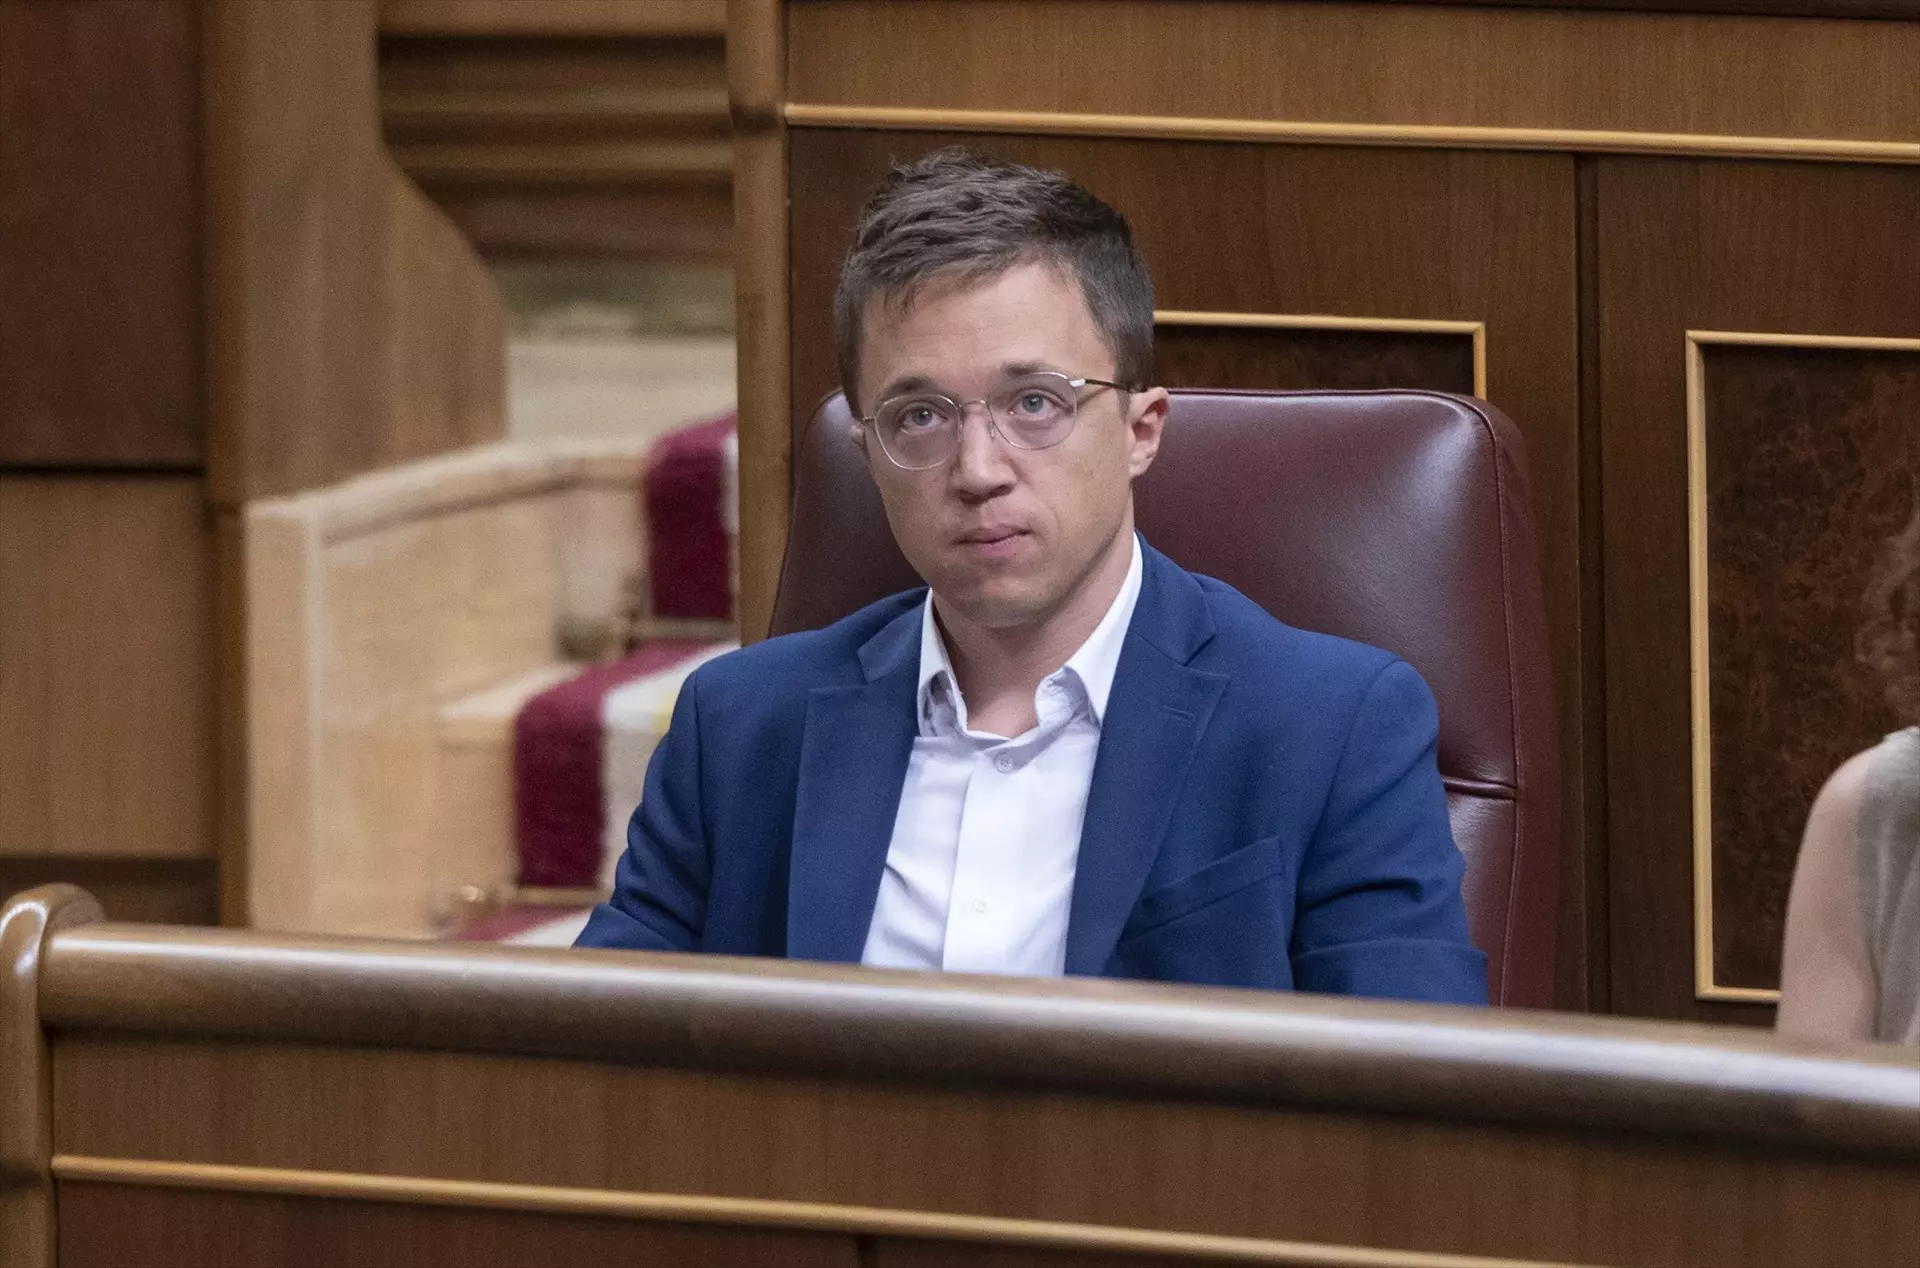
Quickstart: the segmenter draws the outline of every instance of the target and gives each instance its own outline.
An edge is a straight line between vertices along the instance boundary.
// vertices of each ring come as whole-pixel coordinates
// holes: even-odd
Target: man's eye
[[[909,407],[901,413],[899,425],[905,430],[917,430],[930,428],[938,425],[941,420],[937,411],[930,407],[922,405]]]
[[[1044,413],[1050,408],[1052,403],[1048,397],[1042,393],[1036,392],[1029,392],[1019,397],[1016,403],[1016,411],[1023,413],[1036,415]]]

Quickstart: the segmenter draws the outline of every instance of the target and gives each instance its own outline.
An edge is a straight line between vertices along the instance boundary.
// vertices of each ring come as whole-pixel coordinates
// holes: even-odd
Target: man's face
[[[1062,443],[1042,450],[1022,450],[989,433],[985,406],[967,408],[957,452],[945,464],[911,472],[895,466],[866,427],[859,434],[894,534],[905,556],[949,610],[980,626],[1007,628],[1044,622],[1072,600],[1114,550],[1124,550],[1132,525],[1131,481],[1152,464],[1168,401],[1160,388],[1131,394],[1091,386],[1081,389],[1077,424]],[[1114,378],[1114,358],[1096,326],[1077,281],[1046,264],[1023,264],[985,280],[933,284],[903,310],[876,297],[864,312],[858,397],[867,413],[904,389],[937,391],[958,402],[980,401],[1008,378],[1040,370],[1101,379]]]

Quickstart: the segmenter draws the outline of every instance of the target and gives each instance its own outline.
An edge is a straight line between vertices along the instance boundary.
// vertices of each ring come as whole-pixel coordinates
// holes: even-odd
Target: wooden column
[[[205,288],[210,495],[217,517],[221,664],[220,799],[223,921],[245,924],[248,761],[247,706],[243,510],[249,501],[330,484],[353,475],[493,439],[504,431],[504,320],[493,282],[465,240],[401,173],[382,140],[376,85],[378,7],[374,0],[208,0],[203,18],[206,239]]]
[[[785,90],[785,6],[776,0],[730,0],[728,62],[730,100],[735,131],[735,230],[738,262],[736,319],[739,345],[740,541],[739,616],[743,643],[766,636],[783,556],[789,510],[790,442],[787,133],[782,113]]]

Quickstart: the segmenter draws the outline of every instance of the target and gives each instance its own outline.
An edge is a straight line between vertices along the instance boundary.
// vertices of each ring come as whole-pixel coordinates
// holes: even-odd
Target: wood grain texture
[[[253,688],[248,657],[250,598],[247,584],[245,522],[240,511],[224,511],[213,514],[215,569],[215,631],[218,671],[215,687],[215,747],[214,848],[217,884],[211,922],[242,928],[250,923],[249,897],[251,877],[249,816],[252,793],[249,778],[248,726],[250,694]],[[115,907],[116,918],[145,921],[152,917],[120,913]]]
[[[173,1191],[191,1203],[194,1195],[210,1193],[260,1195],[366,1204],[456,1207],[488,1213],[507,1211],[569,1216],[611,1217],[634,1222],[641,1239],[656,1225],[789,1230],[854,1236],[862,1264],[871,1262],[878,1235],[949,1241],[960,1253],[1042,1248],[1100,1254],[1132,1262],[1144,1253],[1157,1263],[1174,1254],[1184,1263],[1246,1263],[1288,1268],[1571,1268],[1526,1260],[1401,1251],[1071,1223],[699,1194],[658,1193],[359,1173],[56,1155],[51,1164],[56,1183],[111,1184]]]
[[[719,36],[725,33],[726,0],[539,0],[538,4],[522,0],[379,0],[379,25],[382,33],[441,36],[533,36],[686,35]]]
[[[1163,386],[1259,389],[1351,389],[1416,388],[1475,395],[1472,336],[1394,332],[1225,329],[1163,326],[1154,333],[1155,381]]]
[[[62,926],[100,918],[99,907],[72,886],[48,886],[15,896],[0,913],[0,1069],[6,1077],[0,1079],[0,1262],[20,1268],[51,1268],[55,1261],[53,1193],[50,1169],[53,1136],[51,1063],[38,1005],[39,967],[46,936]]]
[[[724,40],[717,29],[706,34],[553,38],[537,30],[462,38],[383,36],[379,64],[382,124],[397,161],[488,259],[571,254],[593,258],[730,259],[731,168]]]
[[[879,0],[794,0],[790,7],[790,101],[813,104],[908,106],[1388,124],[1425,124],[1904,141],[1920,141],[1920,24],[1440,6],[1203,0],[1050,0],[1011,6],[987,0],[902,5]],[[1033,73],[1029,50],[1071,50],[1072,74]]]
[[[63,1036],[54,1042],[56,1151],[61,1155],[166,1159],[745,1198],[1306,1241],[1335,1245],[1612,1264],[1737,1263],[1756,1265],[1883,1263],[1920,1228],[1912,1164],[1871,1165],[1811,1155],[1655,1139],[1471,1126],[1466,1123],[1169,1101],[1092,1085],[1072,1095],[888,1078],[820,1079],[797,1072],[748,1074],[372,1048]]]
[[[1578,860],[1585,818],[1583,690],[1578,652],[1584,620],[1577,553],[1580,506],[1573,159],[1563,156],[1328,148],[816,130],[791,129],[791,428],[798,429],[837,380],[829,304],[859,204],[896,160],[956,142],[1070,173],[1126,213],[1152,272],[1161,309],[1485,321],[1488,379],[1497,402],[1518,424],[1526,440],[1542,546],[1548,629],[1555,649],[1563,790],[1562,858]],[[769,600],[784,540],[784,513],[767,543]],[[743,344],[742,384],[767,367]],[[1198,356],[1189,346],[1200,335],[1170,334],[1170,352]],[[1332,364],[1301,364],[1302,373],[1337,372]],[[766,436],[784,461],[790,439]],[[742,286],[764,275],[742,262]],[[1585,971],[1578,956],[1566,971],[1576,980]]]
[[[195,467],[202,458],[203,419],[198,342],[199,274],[198,64],[194,8],[187,0],[106,0],[85,4],[0,4],[0,465]]]
[[[1710,712],[1712,729],[1713,981],[1722,987],[1777,988],[1787,895],[1804,825],[1816,793],[1840,763],[1906,723],[1891,709],[1878,676],[1855,657],[1855,635],[1882,543],[1906,526],[1920,491],[1920,353],[1729,346],[1704,347]]]
[[[211,853],[214,646],[211,541],[200,481],[189,477],[76,477],[0,476],[0,852],[0,856],[202,857]]]
[[[218,860],[207,858],[176,859],[114,858],[63,856],[18,857],[0,855],[0,893],[13,894],[50,883],[82,886],[112,920],[172,925],[211,925],[218,922]]]
[[[1693,1000],[1689,760],[1685,379],[1686,330],[1712,330],[1867,336],[1920,335],[1912,302],[1913,209],[1920,198],[1920,173],[1900,169],[1602,158],[1597,163],[1604,550],[1608,624],[1606,633],[1612,1002],[1616,1011],[1656,1016],[1766,1020],[1771,1010],[1744,1004],[1709,1009]],[[1801,824],[1769,826],[1768,832],[1797,834]]]
[[[1912,1122],[1920,1107],[1913,1057],[1897,1050],[1780,1045],[1768,1037],[1642,1022],[1111,981],[975,978],[772,961],[389,942],[118,925],[65,933],[48,948],[40,1002],[50,1027],[76,1031],[369,1044],[778,1072],[832,1078],[910,1079],[1050,1091],[1118,1087],[1143,1095],[1310,1112],[1353,1112],[1648,1134],[1899,1159],[1920,1157]],[[63,1150],[113,1155],[117,1146],[79,1143]]]
[[[319,486],[358,473],[501,435],[504,361],[501,309],[492,284],[460,233],[405,180],[381,145],[376,92],[373,0],[286,0],[266,7],[241,0],[215,0],[203,9],[208,234],[207,337],[213,447],[210,474],[215,504],[227,509],[254,498]]]
[[[786,6],[779,0],[729,0],[729,100],[734,129],[734,222],[737,247],[736,302],[740,520],[737,605],[742,644],[764,638],[770,626],[790,512],[792,383],[789,367],[793,299],[789,276],[789,137],[778,110],[786,95]]]
[[[1580,561],[1579,602],[1583,616],[1577,649],[1582,694],[1583,768],[1578,785],[1584,792],[1582,848],[1571,851],[1563,841],[1563,876],[1557,961],[1556,1004],[1585,1011],[1610,1012],[1610,963],[1607,870],[1609,848],[1606,793],[1604,560],[1601,522],[1601,386],[1597,166],[1593,156],[1576,157],[1579,374],[1579,515],[1576,555]]]
[[[1915,0],[1474,0],[1478,4],[1494,7],[1611,9],[1656,13],[1697,14],[1734,14],[1754,16],[1789,16],[1835,18],[1920,18],[1920,3]],[[1458,0],[1386,0],[1395,3],[1426,5],[1455,4]],[[1348,3],[1352,0],[1328,0],[1333,3]]]
[[[270,1264],[280,1268],[384,1268],[461,1268],[482,1264],[511,1264],[519,1268],[572,1268],[591,1263],[616,1263],[634,1268],[675,1268],[696,1263],[750,1268],[858,1268],[854,1237],[791,1231],[706,1227],[517,1211],[461,1209],[258,1194],[193,1192],[69,1181],[58,1185],[60,1262],[64,1268],[245,1268]]]
[[[580,259],[607,260],[731,262],[734,251],[731,175],[723,187],[542,189],[472,187],[432,191],[437,203],[486,260],[550,259],[577,263]]]

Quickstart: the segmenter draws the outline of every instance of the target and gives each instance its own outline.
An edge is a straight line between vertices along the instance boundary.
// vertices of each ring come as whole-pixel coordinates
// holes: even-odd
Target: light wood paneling
[[[739,248],[736,283],[736,324],[739,346],[740,506],[738,613],[743,643],[763,638],[770,626],[790,511],[790,324],[793,301],[788,273],[791,221],[789,205],[788,134],[778,110],[786,92],[785,5],[779,0],[729,0],[729,96],[735,132],[735,235]]]
[[[194,467],[202,458],[203,410],[196,331],[199,309],[198,61],[195,16],[190,0],[100,0],[88,4],[0,3],[0,465]]]
[[[903,106],[1386,124],[1413,124],[1920,142],[1920,24],[1350,3],[1161,0],[1056,0],[1012,6],[989,0],[900,5],[882,0],[795,0],[790,5],[790,101],[809,104]],[[955,41],[955,31],[992,32],[992,38]]]
[[[1600,334],[1605,577],[1608,611],[1632,615],[1609,623],[1607,636],[1613,1007],[1642,1015],[1767,1020],[1771,1010],[1755,1005],[1697,1005],[1694,998],[1689,686],[1686,371],[1689,329],[1883,337],[1920,336],[1912,289],[1914,208],[1920,205],[1920,173],[1907,169],[1608,158],[1598,160],[1599,286],[1605,311]],[[1844,622],[1795,633],[1833,664],[1851,659],[1854,630]],[[1816,463],[1794,478],[1795,505],[1816,514],[1861,490],[1822,490]],[[1748,864],[1765,859],[1773,878],[1746,888],[1751,897],[1782,890],[1792,858],[1754,841]],[[1775,399],[1782,420],[1817,403],[1804,393]],[[1767,830],[1796,840],[1801,823],[1775,824]],[[1720,918],[1766,919],[1758,909],[1743,917],[1722,907]]]
[[[206,157],[208,172],[208,343],[213,439],[211,478],[215,503],[227,509],[252,498],[316,487],[354,474],[496,437],[503,429],[504,342],[500,305],[491,281],[458,232],[399,172],[381,144],[375,92],[374,0],[283,0],[271,5],[214,0],[204,9]]]
[[[0,476],[0,702],[0,855],[183,858],[210,855],[213,733],[212,543],[199,481],[191,478],[61,478]]]

